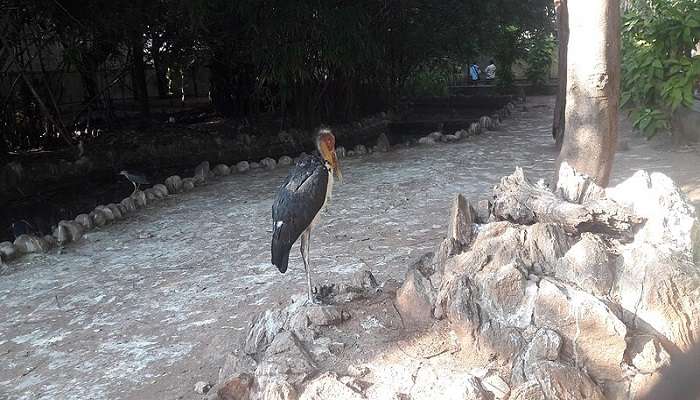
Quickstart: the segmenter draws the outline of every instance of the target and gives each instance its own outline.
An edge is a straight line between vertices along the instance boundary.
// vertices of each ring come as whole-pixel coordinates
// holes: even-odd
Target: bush
[[[456,68],[441,64],[429,66],[429,65],[422,66],[413,73],[407,80],[405,87],[404,94],[415,96],[444,96],[448,95],[448,86],[452,73]]]
[[[625,14],[623,20],[622,53],[622,75],[621,106],[629,111],[635,127],[648,137],[652,137],[660,130],[670,128],[670,123],[673,113],[681,106],[691,106],[693,99],[692,93],[694,84],[700,77],[700,57],[691,57],[691,50],[700,40],[700,9],[697,5],[697,0],[650,0],[644,4],[638,4]]]
[[[537,88],[542,88],[547,83],[549,75],[552,58],[552,53],[554,49],[554,40],[551,35],[541,34],[535,34],[527,42],[525,61],[527,65],[526,75],[530,83]]]

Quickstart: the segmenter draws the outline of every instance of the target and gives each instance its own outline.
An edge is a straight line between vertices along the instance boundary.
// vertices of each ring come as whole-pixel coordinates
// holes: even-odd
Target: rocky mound
[[[564,165],[556,189],[529,182],[520,168],[495,186],[492,199],[472,204],[460,195],[454,200],[447,237],[433,253],[425,255],[410,267],[401,286],[392,281],[378,285],[370,272],[359,273],[352,282],[325,289],[324,305],[306,305],[301,301],[264,312],[253,321],[244,343],[229,355],[209,398],[227,399],[637,399],[664,375],[664,369],[674,357],[695,345],[700,337],[700,307],[695,300],[700,294],[698,224],[692,207],[668,177],[641,171],[615,188],[603,189]]]

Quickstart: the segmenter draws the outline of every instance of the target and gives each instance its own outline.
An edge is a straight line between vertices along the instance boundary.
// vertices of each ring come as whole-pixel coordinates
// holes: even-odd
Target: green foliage
[[[697,0],[650,0],[645,4],[639,4],[628,11],[624,17],[622,48],[622,77],[621,106],[630,111],[634,126],[647,136],[651,137],[661,130],[669,128],[673,113],[680,107],[686,107],[692,104],[692,92],[694,83],[700,78],[700,57],[691,57],[691,50],[700,40],[700,7]]]
[[[538,32],[527,39],[526,44],[526,53],[525,60],[527,64],[526,76],[531,84],[536,87],[542,87],[547,83],[549,75],[552,59],[552,54],[555,46],[553,37],[549,34],[542,33]]]
[[[412,74],[408,78],[404,88],[404,94],[415,96],[446,96],[448,93],[448,85],[456,66],[445,63],[437,65],[425,66],[420,67]]]

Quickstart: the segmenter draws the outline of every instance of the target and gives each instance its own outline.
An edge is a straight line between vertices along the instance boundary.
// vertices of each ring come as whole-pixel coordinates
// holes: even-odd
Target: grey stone
[[[459,140],[459,139],[460,138],[455,135],[451,135],[450,134],[442,136],[441,140],[444,142],[448,143],[451,142],[455,142]]]
[[[479,122],[474,122],[469,125],[468,132],[470,136],[473,136],[480,135],[483,131],[484,130]]]
[[[539,383],[535,382],[526,382],[512,390],[510,395],[509,400],[548,400],[544,393]]]
[[[194,386],[194,392],[198,394],[205,394],[211,389],[211,385],[207,382],[203,381],[198,381]]]
[[[96,209],[91,212],[90,212],[89,216],[94,222],[95,226],[100,227],[102,227],[106,225],[107,221],[105,214],[101,211],[103,210]]]
[[[243,354],[230,353],[226,355],[224,365],[219,370],[217,383],[221,384],[225,382],[230,378],[245,372],[250,372],[255,370],[255,361],[250,356]]]
[[[104,216],[107,223],[113,222],[115,220],[115,216],[112,212],[112,210],[103,205],[98,205],[95,209],[95,211],[101,211]]]
[[[139,190],[134,193],[130,196],[134,201],[137,207],[140,208],[145,207],[147,204],[147,199],[146,194],[142,191]]]
[[[458,139],[458,140],[463,139],[469,136],[469,132],[467,130],[461,129],[462,130],[455,131],[453,135]]]
[[[378,136],[376,144],[376,150],[380,152],[387,152],[389,151],[391,146],[388,138],[384,132],[383,132]]]
[[[277,165],[276,161],[273,159],[269,157],[265,158],[260,161],[260,165],[264,168],[270,170],[275,169]]]
[[[564,339],[563,353],[578,365],[585,366],[589,374],[596,380],[615,380],[621,377],[622,372],[620,367],[626,346],[625,338],[627,331],[626,327],[605,304],[593,296],[563,283],[556,284],[547,277],[539,282],[539,289],[535,303],[534,322],[536,326],[556,330]]]
[[[250,166],[248,162],[246,161],[241,161],[236,164],[236,170],[240,173],[247,172],[250,168]]]
[[[85,230],[88,230],[93,228],[94,227],[94,223],[93,221],[88,214],[79,214],[79,215],[75,217],[75,221],[82,225]]]
[[[313,380],[307,385],[299,398],[301,400],[324,400],[333,399],[356,400],[360,400],[364,398],[362,394],[357,392],[346,385],[339,380],[337,374],[331,372],[327,372]]]
[[[262,165],[257,162],[251,162],[250,161],[249,166],[251,170],[260,169]]]
[[[278,165],[283,166],[289,166],[293,164],[293,160],[291,157],[284,155],[280,157],[278,161]]]
[[[356,154],[354,150],[351,150],[347,151],[347,157],[354,157]]]
[[[132,212],[136,210],[137,209],[136,204],[133,198],[129,197],[123,199],[120,203],[126,210],[128,212]]]
[[[419,144],[426,145],[432,145],[436,143],[435,139],[427,136],[425,137],[421,137],[418,141]]]
[[[479,120],[479,124],[481,128],[482,131],[488,130],[492,130],[492,125],[493,123],[490,117],[486,116],[482,116]]]
[[[289,383],[283,380],[275,380],[268,383],[264,388],[260,396],[260,400],[297,400],[298,396],[297,392],[293,386]]]
[[[258,315],[254,320],[251,327],[247,335],[244,345],[244,353],[252,356],[265,351],[277,334],[283,330],[284,324],[287,317],[287,311],[278,309],[269,309]]]
[[[160,199],[160,198],[156,191],[151,188],[147,188],[149,189],[144,190],[144,193],[148,202],[153,202]],[[194,180],[195,184],[198,182],[203,182],[203,181],[195,179]]]
[[[542,360],[527,368],[527,376],[529,381],[538,383],[546,399],[571,400],[579,400],[583,399],[592,400],[606,400],[601,390],[585,373],[574,367],[555,361]]]
[[[473,224],[476,218],[476,213],[469,201],[465,199],[463,195],[458,194],[451,204],[449,221],[448,226],[447,237],[455,240],[464,248],[468,247],[471,243],[473,234]]]
[[[565,161],[559,166],[557,185],[555,191],[557,194],[567,201],[579,204],[583,204],[589,201],[601,199],[605,197],[605,190],[596,184],[591,178],[584,174],[578,172]]]
[[[433,306],[436,296],[436,294],[429,279],[424,276],[416,269],[410,269],[407,273],[403,284],[396,293],[395,304],[402,318],[403,322],[412,328],[419,328],[428,326],[432,324]]]
[[[181,178],[177,175],[174,175],[167,178],[166,177],[165,184],[169,193],[180,193],[182,190],[183,183]]]
[[[21,253],[43,253],[49,250],[50,247],[46,240],[42,237],[38,237],[33,235],[26,234],[22,234],[16,238],[13,244],[17,250]]]
[[[275,336],[275,337],[268,350],[257,365],[255,374],[261,387],[269,382],[277,380],[284,376],[287,381],[293,384],[298,384],[304,381],[312,374],[318,370],[313,359],[300,341],[291,333],[284,331]]]
[[[206,182],[209,178],[211,174],[209,161],[203,161],[195,167],[193,177],[196,183],[201,183]]]
[[[510,388],[503,378],[502,378],[497,374],[491,372],[481,379],[481,385],[483,388],[485,390],[492,393],[494,398],[498,400],[506,399],[510,392]]]
[[[84,230],[83,226],[78,223],[74,221],[69,221],[63,220],[59,222],[57,229],[57,234],[54,235],[56,238],[59,244],[78,241],[82,237]]]
[[[476,212],[476,218],[475,222],[479,224],[485,224],[490,222],[491,212],[492,205],[490,201],[486,199],[482,199],[477,203]]]
[[[327,326],[340,324],[344,319],[344,314],[339,307],[331,305],[314,305],[307,308],[306,313],[307,317],[312,325],[319,326]]]
[[[363,270],[355,272],[351,277],[350,282],[352,287],[362,290],[372,290],[380,287],[375,277],[370,270]]]
[[[536,223],[527,227],[525,239],[523,246],[527,251],[526,261],[534,268],[536,273],[543,273],[549,275],[553,275],[562,258],[571,247],[573,240],[564,230],[560,225],[548,223]]]
[[[48,246],[49,249],[57,246],[58,242],[54,236],[50,235],[46,234],[48,235],[44,235],[43,238],[46,242]]]
[[[427,137],[428,137],[432,139],[436,142],[441,141],[443,135],[442,132],[436,131],[427,135]]]
[[[367,149],[364,145],[360,144],[359,144],[354,147],[354,151],[356,155],[363,155],[368,153]]]
[[[105,207],[109,209],[116,220],[123,219],[124,217],[121,210],[117,205],[113,203],[108,203]]]
[[[635,336],[627,338],[628,347],[626,351],[627,357],[637,370],[644,374],[651,374],[670,364],[670,355],[656,337],[647,335]]]
[[[152,187],[155,192],[159,193],[159,198],[164,198],[168,196],[169,194],[169,190],[166,185],[162,184],[157,184]]]
[[[231,172],[230,167],[224,164],[218,164],[213,168],[213,173],[217,176],[226,176],[230,175]]]
[[[577,286],[593,295],[602,297],[609,295],[615,281],[615,259],[610,254],[607,245],[596,235],[588,233],[583,233],[580,240],[567,251],[565,255],[554,267],[554,275],[558,278]]]
[[[184,178],[182,181],[182,187],[184,192],[187,192],[193,190],[195,187],[195,183],[193,178]]]
[[[346,156],[347,156],[345,147],[341,146],[337,146],[336,149],[336,156],[340,159],[346,158]]]
[[[225,382],[217,389],[218,400],[250,400],[255,381],[253,376],[247,373],[243,373],[231,378]]]
[[[0,243],[0,261],[9,261],[15,259],[19,254],[18,250],[12,242],[6,241]]]

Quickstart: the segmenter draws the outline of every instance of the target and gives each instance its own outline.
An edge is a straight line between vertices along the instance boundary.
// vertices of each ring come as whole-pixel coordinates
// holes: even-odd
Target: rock
[[[6,241],[0,243],[0,261],[9,261],[15,259],[19,254],[18,250],[12,242]]]
[[[347,152],[347,157],[352,157],[356,155],[355,151],[354,150],[350,150],[348,151]]]
[[[116,205],[117,204],[111,203],[105,206],[105,207],[109,209],[112,213],[113,217],[114,215],[115,220],[119,220],[124,218],[124,214],[123,216],[121,209]]]
[[[348,375],[356,377],[363,377],[369,374],[370,370],[368,367],[361,365],[352,365],[352,364],[348,366],[347,371]]]
[[[250,168],[250,166],[248,162],[246,161],[241,161],[236,164],[236,170],[240,173],[247,172]]]
[[[120,203],[126,210],[128,212],[132,212],[136,210],[136,203],[133,198],[129,197],[123,199]]]
[[[50,247],[46,240],[42,237],[38,237],[33,235],[26,234],[22,234],[16,238],[13,244],[19,253],[43,253],[49,250]]]
[[[168,196],[169,195],[169,191],[167,187],[163,184],[157,184],[152,187],[159,197],[160,198],[164,198]]]
[[[184,178],[182,181],[182,187],[184,192],[187,192],[193,190],[195,187],[195,183],[193,178]]]
[[[337,158],[341,159],[346,158],[346,151],[345,147],[341,146],[337,146],[336,149],[336,154]]]
[[[425,137],[421,137],[418,141],[419,144],[426,145],[432,145],[436,143],[436,141],[432,138],[427,136]]]
[[[642,336],[635,336],[627,338],[627,357],[638,371],[645,374],[651,374],[670,364],[670,356],[656,337],[648,335]]]
[[[98,205],[95,209],[95,211],[100,211],[103,215],[107,223],[111,223],[115,220],[115,216],[110,208],[105,207],[107,206],[102,205]]]
[[[59,244],[78,241],[82,237],[84,230],[83,226],[78,223],[74,221],[69,221],[63,220],[59,222],[57,229],[57,235],[54,235],[56,238]]]
[[[510,102],[508,102],[506,106],[510,113],[512,113],[514,112],[516,108],[514,103]]]
[[[694,249],[693,237],[695,229],[699,229],[694,207],[689,203],[687,197],[674,183],[668,176],[660,173],[654,173],[650,175],[644,171],[638,171],[630,178],[615,187],[606,189],[607,195],[613,200],[632,209],[633,213],[646,219],[646,222],[635,237],[635,241],[642,240],[658,245],[660,250],[666,250],[670,252],[678,252],[692,256]]]
[[[261,168],[261,165],[257,162],[250,162],[249,165],[250,169],[253,170]]]
[[[278,165],[283,166],[289,166],[293,164],[293,160],[291,157],[284,155],[280,157],[278,161]]]
[[[101,210],[97,209],[96,209],[89,213],[89,215],[90,219],[94,221],[95,226],[100,227],[105,226],[107,222],[107,220],[104,214]]]
[[[166,178],[165,182],[166,188],[167,188],[169,193],[178,193],[182,191],[183,182],[179,175],[174,175],[167,178]]]
[[[453,135],[458,139],[458,140],[463,139],[469,136],[469,132],[467,130],[461,129],[462,130],[455,131]]]
[[[560,165],[555,192],[561,197],[570,202],[579,204],[583,204],[590,201],[603,199],[606,195],[605,190],[596,184],[591,178],[584,174],[578,172],[565,161]]]
[[[377,139],[376,145],[375,147],[377,151],[382,152],[387,152],[390,150],[391,146],[388,138],[384,132],[381,132]]]
[[[477,202],[476,213],[476,218],[475,223],[481,224],[485,224],[492,221],[490,221],[492,203],[488,200],[484,199]]]
[[[357,289],[362,290],[373,290],[379,287],[378,283],[371,271],[367,270],[363,270],[354,273],[351,277],[350,282],[351,286]]]
[[[244,353],[252,356],[265,351],[278,333],[282,331],[287,315],[284,310],[274,309],[269,309],[260,314],[254,319],[244,344]]]
[[[427,135],[427,137],[431,138],[432,139],[436,142],[440,141],[441,140],[443,135],[442,132],[436,131]]]
[[[544,360],[527,367],[527,373],[528,381],[537,383],[544,394],[544,399],[573,400],[578,400],[582,399],[593,400],[606,400],[601,390],[585,373],[574,367],[555,361],[548,361]],[[518,388],[519,393],[524,390]]]
[[[271,170],[275,169],[277,164],[275,160],[271,158],[268,157],[261,160],[260,163],[261,166],[266,169]]]
[[[47,234],[48,235],[44,235],[43,238],[46,242],[48,246],[49,249],[57,246],[58,243],[55,237]]]
[[[518,355],[514,358],[511,373],[511,384],[517,386],[528,381],[526,374],[527,368],[542,360],[555,361],[559,359],[563,342],[561,337],[556,331],[546,328],[537,329],[530,341]]]
[[[226,176],[230,175],[231,172],[230,167],[224,164],[219,164],[214,167],[213,173],[217,176]]]
[[[149,189],[144,190],[144,193],[148,202],[153,202],[160,199],[156,191],[151,188],[147,188]],[[202,183],[205,181],[199,180],[199,181],[195,179],[194,181],[195,185],[198,182]]]
[[[365,398],[362,394],[355,391],[340,381],[335,373],[327,372],[313,380],[307,385],[298,400],[325,400],[332,399],[355,400],[359,400]]]
[[[415,379],[410,391],[410,395],[402,399],[419,399],[423,400],[427,399],[454,400],[483,400],[492,399],[492,396],[485,391],[478,379],[474,376],[464,372],[452,371],[448,373],[438,367],[427,364],[422,366],[417,372],[414,379]]]
[[[246,373],[242,373],[239,375],[231,378],[221,385],[217,392],[219,400],[248,400],[251,398],[251,394],[254,383],[254,377],[250,374]]]
[[[488,373],[485,377],[481,379],[481,385],[485,391],[491,392],[496,400],[507,399],[510,392],[510,388],[506,382],[499,375],[495,373]]]
[[[471,244],[473,232],[473,228],[472,226],[476,218],[476,212],[469,202],[463,195],[458,194],[451,204],[449,224],[448,225],[447,238],[451,238],[458,242],[464,249]]]
[[[478,122],[474,122],[469,125],[469,127],[468,132],[470,136],[480,135],[482,133],[483,129],[480,123]]]
[[[204,161],[195,167],[194,172],[193,178],[194,178],[196,184],[200,184],[206,182],[209,178],[211,174],[209,161]]]
[[[493,123],[490,117],[486,116],[482,116],[479,120],[479,124],[481,128],[482,131],[489,130],[493,129],[492,128]]]
[[[396,293],[396,297],[395,304],[402,318],[404,324],[419,328],[428,326],[432,324],[433,306],[436,296],[436,294],[429,279],[416,269],[410,269],[407,273],[403,284]]]
[[[363,155],[368,153],[367,149],[364,145],[360,144],[359,144],[354,147],[354,151],[356,155]]]
[[[525,240],[522,246],[527,249],[527,255],[526,260],[528,264],[533,266],[534,272],[538,274],[554,275],[555,271],[560,260],[571,247],[573,240],[564,230],[560,225],[548,223],[536,223],[527,227]]]
[[[580,240],[567,251],[565,255],[554,267],[554,274],[557,278],[568,282],[596,296],[603,297],[609,295],[615,281],[615,260],[610,254],[607,246],[600,237],[590,233],[583,233]]]
[[[463,249],[462,248],[461,244],[454,239],[448,237],[442,241],[434,255],[432,260],[432,264],[434,271],[441,275],[444,270],[444,267],[447,261],[453,256],[461,253]]]
[[[307,317],[312,325],[319,326],[327,326],[340,324],[344,319],[344,315],[341,309],[336,306],[330,305],[315,305],[308,307],[306,313]]]
[[[447,134],[449,135],[444,135],[441,139],[442,141],[447,143],[451,142],[455,142],[459,140],[459,139],[460,138],[455,135],[451,135]]]
[[[94,227],[94,223],[93,221],[88,214],[87,214],[82,213],[75,217],[75,221],[82,225],[85,231],[93,228]]]
[[[287,382],[283,380],[276,380],[269,383],[265,386],[261,396],[261,400],[298,400],[298,395],[295,389],[292,385]]]
[[[534,318],[534,324],[539,327],[556,330],[565,339],[563,350],[566,357],[572,358],[577,365],[584,366],[593,378],[599,380],[615,380],[621,378],[621,371],[620,367],[626,346],[625,338],[627,331],[625,324],[620,321],[604,303],[589,294],[562,283],[556,284],[547,277],[539,282],[539,289],[535,303]]]
[[[211,385],[207,382],[202,381],[198,381],[194,386],[194,392],[198,394],[205,394],[211,389]]]
[[[539,383],[535,382],[528,382],[524,383],[512,390],[510,395],[509,400],[548,400],[544,393]]]
[[[306,380],[317,371],[314,361],[303,345],[296,336],[288,331],[281,331],[274,339],[258,364],[255,373],[259,386],[262,387],[268,383],[279,379],[283,377],[290,383],[297,385]]]
[[[134,201],[137,207],[140,208],[145,207],[147,204],[147,199],[146,195],[143,191],[139,190],[134,193],[130,196]]]
[[[226,355],[224,365],[219,370],[217,383],[221,384],[225,382],[230,378],[244,372],[254,371],[255,367],[255,361],[247,355],[243,354],[230,353]]]

